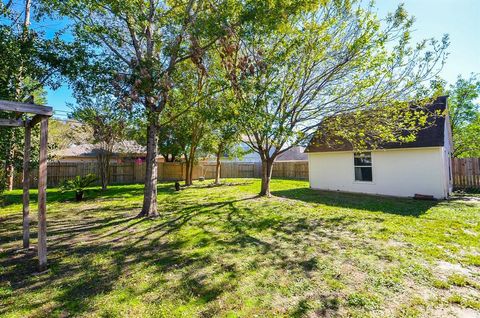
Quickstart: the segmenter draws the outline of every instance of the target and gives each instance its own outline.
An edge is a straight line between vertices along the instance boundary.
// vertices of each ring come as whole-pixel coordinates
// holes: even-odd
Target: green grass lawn
[[[173,192],[173,184],[159,184],[159,209],[162,217],[152,220],[134,218],[141,208],[143,187],[139,185],[112,186],[108,192],[90,191],[85,202],[77,203],[70,201],[72,194],[62,194],[56,189],[50,189],[48,195],[48,225],[49,271],[37,274],[35,251],[21,251],[21,191],[6,193],[6,206],[0,209],[0,317],[66,317],[77,316],[98,317],[348,317],[445,317],[480,313],[480,204],[477,199],[434,202],[312,191],[304,181],[274,180],[272,186],[274,198],[258,198],[259,180],[230,180],[236,184],[218,187],[207,187],[207,181],[180,192]],[[32,202],[32,214],[36,213],[36,204]],[[36,223],[33,219],[34,238]]]

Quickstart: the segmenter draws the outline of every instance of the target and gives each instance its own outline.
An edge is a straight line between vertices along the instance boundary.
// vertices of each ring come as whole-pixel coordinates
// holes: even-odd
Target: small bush
[[[94,183],[98,178],[93,174],[89,174],[83,177],[79,176],[69,180],[66,180],[61,184],[60,189],[62,193],[70,191],[75,191],[75,198],[77,202],[82,201],[84,197],[85,189]]]

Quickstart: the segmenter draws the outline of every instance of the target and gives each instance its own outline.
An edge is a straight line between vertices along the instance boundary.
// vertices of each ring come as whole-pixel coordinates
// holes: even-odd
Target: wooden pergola
[[[52,108],[46,106],[0,100],[0,111],[15,113],[16,115],[15,119],[0,119],[0,126],[7,127],[25,127],[24,157],[23,166],[23,248],[28,249],[30,246],[30,212],[29,208],[30,176],[31,133],[32,128],[38,123],[40,123],[40,139],[38,189],[38,246],[37,246],[39,265],[39,271],[45,270],[47,265],[46,222],[46,199],[47,177],[47,157],[48,135],[48,119],[52,116],[53,112]]]

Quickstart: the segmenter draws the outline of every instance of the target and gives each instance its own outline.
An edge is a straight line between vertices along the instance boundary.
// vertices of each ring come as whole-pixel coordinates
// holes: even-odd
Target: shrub
[[[68,191],[74,191],[75,193],[75,198],[77,202],[83,200],[85,191],[86,188],[94,183],[97,179],[97,177],[93,174],[89,174],[83,177],[77,175],[74,179],[66,180],[61,184],[60,188],[62,193],[64,193]]]

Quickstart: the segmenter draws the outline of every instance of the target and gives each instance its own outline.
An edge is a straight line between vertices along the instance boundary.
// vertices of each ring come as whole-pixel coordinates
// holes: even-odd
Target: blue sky
[[[414,26],[415,31],[412,38],[416,41],[433,37],[439,39],[445,34],[449,34],[450,38],[449,57],[440,75],[450,83],[454,82],[460,73],[466,78],[472,73],[480,73],[480,0],[406,0],[402,1],[394,0],[377,0],[378,15],[384,18],[388,12],[393,12],[400,3],[404,3],[406,10],[417,19]],[[55,91],[48,89],[48,104],[52,106],[59,111],[58,115],[63,116],[69,109],[66,104],[75,102],[70,90],[66,84]],[[65,23],[53,23],[46,28],[47,33],[62,27]]]
[[[480,73],[480,0],[406,0],[402,1],[392,0],[377,0],[378,12],[380,16],[384,16],[389,12],[393,12],[399,3],[404,3],[406,9],[415,19],[413,39],[417,41],[427,38],[435,38],[440,39],[445,34],[449,34],[450,38],[450,45],[448,51],[449,55],[446,63],[440,75],[449,82],[454,82],[460,73],[466,78],[471,73]]]

